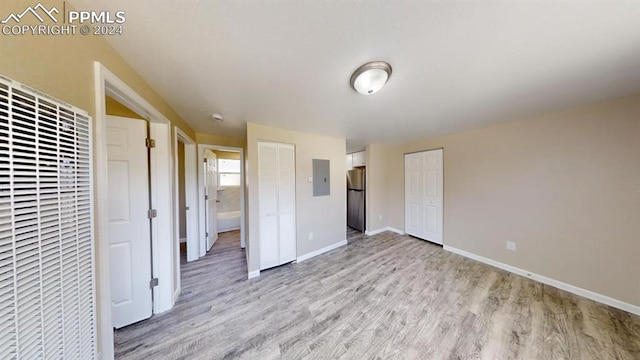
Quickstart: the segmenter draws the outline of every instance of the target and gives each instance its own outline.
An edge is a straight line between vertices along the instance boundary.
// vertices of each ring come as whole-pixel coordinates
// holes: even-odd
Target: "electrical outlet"
[[[379,216],[379,221],[382,221],[383,217],[381,213]]]
[[[311,240],[313,240],[314,239],[314,235],[311,231],[308,235],[308,239]]]
[[[508,241],[507,240],[506,245],[507,250],[514,251],[516,251],[516,243],[514,242]]]

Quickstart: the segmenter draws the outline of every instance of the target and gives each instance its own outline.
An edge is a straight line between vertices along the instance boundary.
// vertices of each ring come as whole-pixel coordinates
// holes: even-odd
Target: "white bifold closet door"
[[[295,192],[295,145],[269,142],[258,142],[259,180],[258,186],[259,190],[259,228],[260,250],[260,269],[262,270],[290,262],[296,259]]]
[[[405,156],[405,232],[410,235],[439,244],[443,244],[443,149],[407,154]]]
[[[95,313],[94,302],[91,154],[91,121],[86,112],[32,90],[16,82],[0,76],[0,359],[95,359]]]

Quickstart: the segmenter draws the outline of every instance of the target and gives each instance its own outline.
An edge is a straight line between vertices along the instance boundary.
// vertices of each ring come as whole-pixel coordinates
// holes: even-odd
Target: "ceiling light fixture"
[[[224,119],[223,115],[217,113],[213,113],[212,115],[211,113],[211,119],[215,121],[221,122],[225,120]]]
[[[351,87],[357,92],[363,95],[371,95],[377,92],[386,84],[392,73],[392,68],[389,63],[382,61],[372,61],[361,66],[352,74],[350,81]]]

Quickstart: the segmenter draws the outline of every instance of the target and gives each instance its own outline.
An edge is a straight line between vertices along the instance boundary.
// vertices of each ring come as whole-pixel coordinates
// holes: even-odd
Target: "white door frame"
[[[178,183],[178,165],[179,161],[183,161],[185,166],[185,202],[189,210],[186,214],[187,254],[187,262],[199,259],[198,230],[198,212],[197,177],[197,147],[196,142],[180,129],[176,126],[174,129],[174,161],[175,179],[176,189],[174,198],[175,210],[175,239],[180,239],[179,228],[179,217],[181,209],[178,208],[179,204]],[[177,241],[175,250],[178,267],[176,270],[178,280],[175,297],[179,294],[180,288],[180,258],[179,241]],[[178,142],[182,142],[185,148],[184,159],[178,159]]]
[[[198,199],[203,200],[205,195],[204,192],[204,154],[205,150],[209,150],[232,151],[240,153],[241,169],[241,187],[240,196],[241,208],[240,233],[241,247],[246,248],[245,229],[245,169],[244,150],[243,148],[223,146],[208,144],[198,144]],[[198,201],[199,207],[198,216],[199,214],[199,229],[206,229],[205,210],[205,201]],[[204,256],[206,253],[206,239],[204,230],[199,232],[200,248],[200,256]]]
[[[173,244],[173,215],[172,197],[165,194],[171,194],[173,187],[170,121],[126,84],[99,62],[94,62],[95,123],[94,132],[94,162],[93,167],[95,183],[96,227],[97,256],[96,261],[98,309],[100,319],[98,340],[101,353],[99,357],[105,360],[114,359],[113,325],[111,315],[111,301],[109,263],[109,246],[107,233],[108,219],[107,147],[106,142],[106,112],[105,97],[108,95],[149,121],[151,138],[155,139],[156,145],[150,155],[151,177],[151,202],[159,215],[151,221],[152,251],[152,276],[158,278],[158,286],[153,288],[153,309],[154,315],[168,310],[173,306],[173,266],[166,266],[172,264]]]

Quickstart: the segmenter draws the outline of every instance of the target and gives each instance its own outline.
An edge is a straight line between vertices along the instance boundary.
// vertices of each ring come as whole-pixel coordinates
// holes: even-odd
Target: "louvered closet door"
[[[260,268],[264,269],[279,265],[278,214],[278,181],[277,158],[277,144],[273,143],[259,142],[258,146],[259,152],[259,229],[260,251]]]
[[[259,212],[260,266],[261,270],[269,268],[293,261],[296,256],[295,217],[295,149],[293,145],[267,142],[258,142],[259,178]]]
[[[296,239],[295,216],[295,150],[293,145],[287,144],[278,144],[278,214],[279,236],[280,251],[279,256],[279,264],[287,263],[296,259]]]
[[[44,96],[8,79],[0,77],[0,359],[95,359],[95,336],[92,240],[90,118],[82,111]]]

